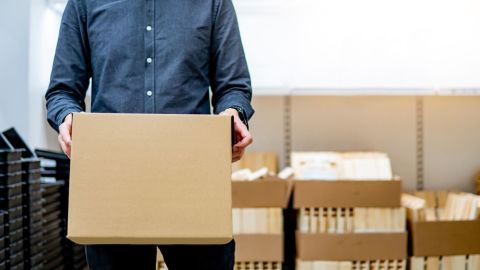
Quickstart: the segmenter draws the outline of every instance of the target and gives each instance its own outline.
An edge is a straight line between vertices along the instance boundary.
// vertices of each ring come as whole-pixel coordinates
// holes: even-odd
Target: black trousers
[[[164,245],[158,246],[161,251],[167,266],[170,270],[233,270],[234,266],[235,241],[233,240],[226,245]],[[152,245],[90,245],[85,247],[88,264],[91,270],[114,270],[121,269],[144,270],[154,270],[156,266],[156,246]]]

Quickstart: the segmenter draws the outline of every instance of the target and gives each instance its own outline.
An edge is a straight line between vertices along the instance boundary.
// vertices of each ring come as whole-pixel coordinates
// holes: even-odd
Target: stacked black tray
[[[52,181],[50,182],[42,182],[43,210],[44,208],[43,217],[43,230],[45,243],[43,248],[44,254],[44,269],[68,269],[62,267],[66,266],[66,257],[67,253],[66,248],[66,241],[65,237],[66,233],[65,228],[65,219],[63,213],[62,194],[64,190],[65,181]]]
[[[42,176],[51,181],[42,183],[44,191],[44,207],[45,211],[52,210],[52,203],[57,202],[56,206],[60,205],[60,209],[49,214],[44,212],[45,229],[53,229],[57,224],[50,222],[59,216],[62,220],[62,228],[56,228],[49,234],[52,239],[61,231],[63,247],[63,261],[65,268],[70,270],[85,269],[86,263],[84,247],[77,245],[65,238],[66,232],[66,219],[68,215],[68,191],[69,169],[70,165],[69,160],[63,153],[54,152],[35,149],[36,155],[44,160],[42,164]],[[54,261],[49,261],[50,256],[46,256],[45,269],[57,269],[53,267],[59,263],[60,259],[58,256]],[[45,251],[50,250],[50,252],[57,252],[60,250],[52,244],[50,249],[46,247]]]
[[[14,149],[23,149],[21,162],[22,168],[22,181],[23,187],[22,196],[23,200],[24,222],[23,226],[24,234],[24,261],[26,269],[42,269],[42,263],[37,261],[32,261],[32,258],[37,258],[42,256],[42,246],[43,242],[42,235],[42,207],[41,184],[41,170],[40,161],[28,146],[15,129],[12,128],[3,132],[3,134]]]
[[[7,212],[2,210],[3,211],[0,211],[0,258],[0,269],[6,269],[7,259],[6,257],[7,253],[7,247],[6,243],[7,239],[6,230],[7,230],[5,221],[6,221],[7,216]]]
[[[25,154],[25,149],[16,149],[10,142],[3,132],[0,136],[1,161],[0,159],[0,210],[5,213],[2,217],[3,231],[3,247],[0,252],[0,269],[24,269],[25,254],[24,249],[26,243],[24,233],[24,228],[26,216],[23,205],[24,203],[24,184],[22,181],[23,172],[21,159],[23,154]]]

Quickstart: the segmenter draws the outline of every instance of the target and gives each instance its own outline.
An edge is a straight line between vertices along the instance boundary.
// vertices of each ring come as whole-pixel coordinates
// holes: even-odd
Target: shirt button
[[[152,96],[153,92],[152,94],[152,91],[147,91],[146,95],[147,93],[147,96]]]
[[[147,31],[151,31],[152,29],[153,28],[149,25],[145,27],[147,28],[146,29]]]
[[[151,59],[150,57],[146,59],[147,63],[150,63],[148,64],[152,63],[152,57]]]

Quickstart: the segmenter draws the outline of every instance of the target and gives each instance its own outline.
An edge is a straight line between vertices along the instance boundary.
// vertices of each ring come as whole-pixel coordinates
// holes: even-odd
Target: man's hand
[[[232,153],[232,162],[236,162],[236,161],[240,160],[244,153],[247,146],[251,144],[253,141],[252,137],[250,133],[245,125],[241,120],[236,109],[231,108],[224,111],[219,115],[228,115],[234,117],[234,126],[236,139],[237,143],[233,146]]]
[[[59,127],[59,131],[58,140],[64,153],[70,158],[71,150],[71,141],[72,121],[72,114],[68,114],[70,115],[66,116],[63,122]]]

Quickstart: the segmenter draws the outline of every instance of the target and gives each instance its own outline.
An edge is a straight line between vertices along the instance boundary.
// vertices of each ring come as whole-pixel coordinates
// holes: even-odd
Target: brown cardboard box
[[[290,197],[292,181],[279,179],[268,175],[266,178],[254,181],[232,181],[232,204],[233,208],[256,208],[273,207],[286,208]]]
[[[225,116],[192,115],[116,114],[91,114],[83,113],[73,115],[73,135],[69,201],[68,238],[79,244],[217,244],[226,243],[232,239],[231,192],[231,168],[232,118]]]
[[[296,235],[297,249],[297,258],[306,261],[319,260],[334,261],[369,260],[406,259],[407,255],[407,233],[379,233],[357,234],[352,233],[344,234],[326,234],[328,233],[309,234],[301,233],[297,231]]]
[[[290,197],[292,182],[288,180],[281,180],[271,176],[259,180],[253,181],[232,181],[232,203],[234,208],[286,208]],[[284,240],[283,234],[239,234],[234,236],[236,243],[235,261],[240,262],[262,261],[267,262],[279,262],[283,261],[283,246]]]
[[[233,170],[243,169],[247,168],[253,171],[259,170],[265,166],[271,174],[276,174],[278,170],[278,161],[277,154],[273,152],[246,152],[243,156],[241,160],[233,164]]]
[[[294,183],[294,208],[311,207],[388,207],[390,208],[401,207],[401,183],[399,180],[385,181],[314,181],[296,180]]]
[[[409,241],[411,246],[411,252],[413,256],[444,256],[455,255],[476,254],[480,254],[480,220],[469,220],[467,221],[429,221],[415,222],[410,224],[411,234],[411,240]]]
[[[283,261],[283,240],[283,234],[243,234],[239,235],[234,236],[236,244],[235,260],[238,262],[247,261],[269,261],[273,262],[276,261],[280,262]]]

